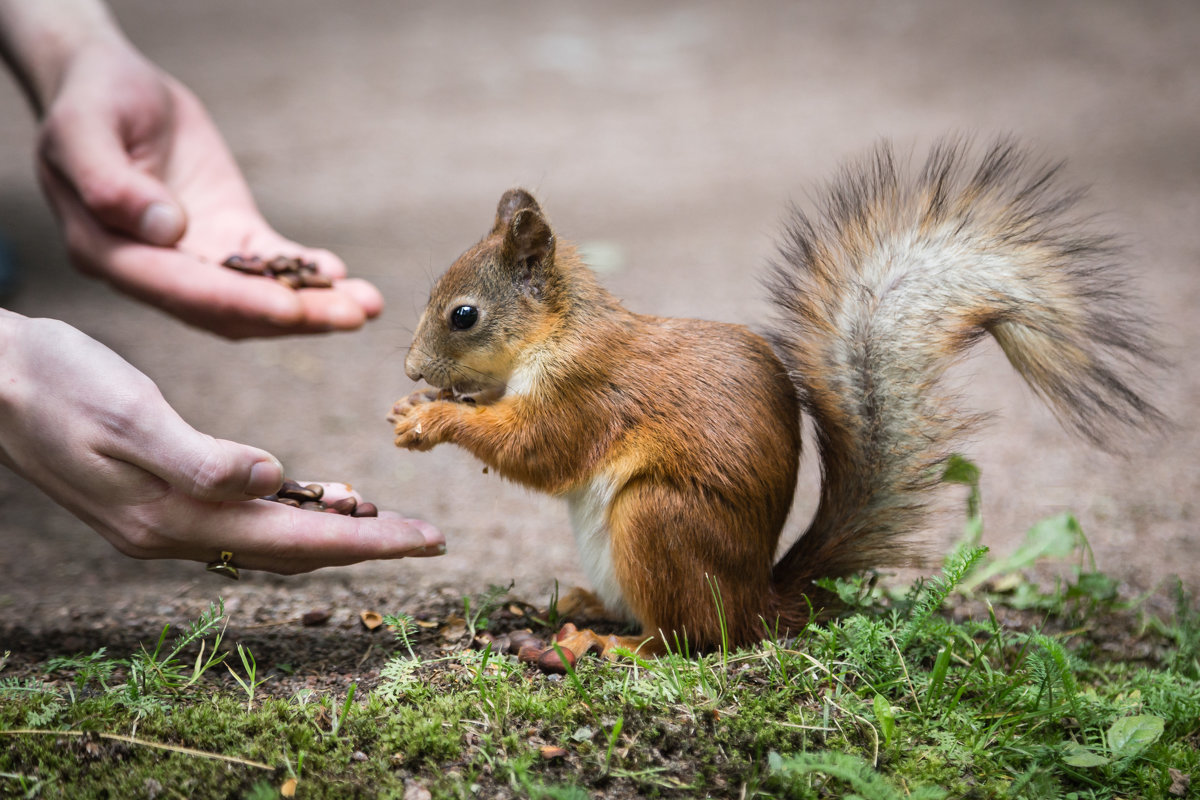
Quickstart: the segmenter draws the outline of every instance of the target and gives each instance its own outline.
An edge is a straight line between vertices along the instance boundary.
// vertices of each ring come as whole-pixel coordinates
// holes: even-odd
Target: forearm
[[[0,0],[0,53],[19,82],[36,114],[40,116],[56,93],[66,67],[73,54],[91,42],[124,42],[124,38],[107,6],[99,0]]]
[[[7,379],[0,382],[0,415],[11,415],[20,381],[16,376],[11,360],[14,356],[13,342],[20,325],[27,320],[21,315],[0,307],[0,375],[4,375]],[[2,435],[2,429],[0,429],[0,462],[7,463]]]

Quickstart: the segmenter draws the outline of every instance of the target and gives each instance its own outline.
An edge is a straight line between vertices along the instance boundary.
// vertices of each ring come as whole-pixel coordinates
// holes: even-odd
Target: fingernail
[[[140,219],[138,233],[141,239],[151,244],[162,246],[169,246],[174,244],[182,237],[185,226],[185,220],[182,211],[176,206],[163,202],[154,202],[147,207]]]
[[[244,490],[245,494],[255,497],[259,497],[273,493],[280,488],[284,479],[282,465],[274,457],[266,460],[258,461],[251,467],[250,476]]]

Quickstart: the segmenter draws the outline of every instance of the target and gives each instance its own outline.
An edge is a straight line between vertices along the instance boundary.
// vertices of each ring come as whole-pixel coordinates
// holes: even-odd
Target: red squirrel
[[[984,333],[993,335],[1014,367],[1075,431],[1102,445],[1113,425],[1154,426],[1164,417],[1134,386],[1141,367],[1156,361],[1146,323],[1131,311],[1110,238],[1090,232],[1074,215],[1076,193],[1058,187],[1057,167],[1039,164],[1005,140],[980,154],[961,142],[940,142],[917,172],[899,164],[888,144],[841,172],[816,217],[793,211],[780,256],[766,276],[780,318],[767,339],[740,325],[632,313],[602,287],[571,245],[557,236],[531,194],[517,188],[502,196],[492,228],[436,281],[406,359],[407,376],[434,386],[398,401],[392,412],[396,445],[416,451],[454,442],[508,479],[565,499],[584,567],[604,607],[641,625],[637,636],[572,639],[572,650],[598,644],[652,653],[680,642],[699,650],[797,631],[833,600],[814,581],[911,561],[907,537],[922,526],[941,465],[976,419],[959,411],[938,381],[947,367]],[[804,535],[776,562],[776,546],[793,500],[801,448],[801,411],[813,418],[822,475],[819,506]]]

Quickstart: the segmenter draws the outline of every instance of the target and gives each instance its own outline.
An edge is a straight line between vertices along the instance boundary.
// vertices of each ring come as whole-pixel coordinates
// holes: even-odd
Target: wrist
[[[31,2],[27,0],[0,0],[0,52],[8,63],[37,115],[41,116],[53,100],[73,59],[90,45],[129,46],[108,8],[97,0],[55,0],[51,2]]]

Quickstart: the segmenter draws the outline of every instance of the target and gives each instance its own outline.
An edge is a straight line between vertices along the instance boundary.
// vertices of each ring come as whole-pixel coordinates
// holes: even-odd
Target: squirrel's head
[[[521,352],[553,326],[555,236],[533,197],[522,189],[507,191],[500,201],[492,229],[484,239],[461,256],[436,282],[421,317],[404,367],[408,377],[466,398],[486,403],[503,395]]]

